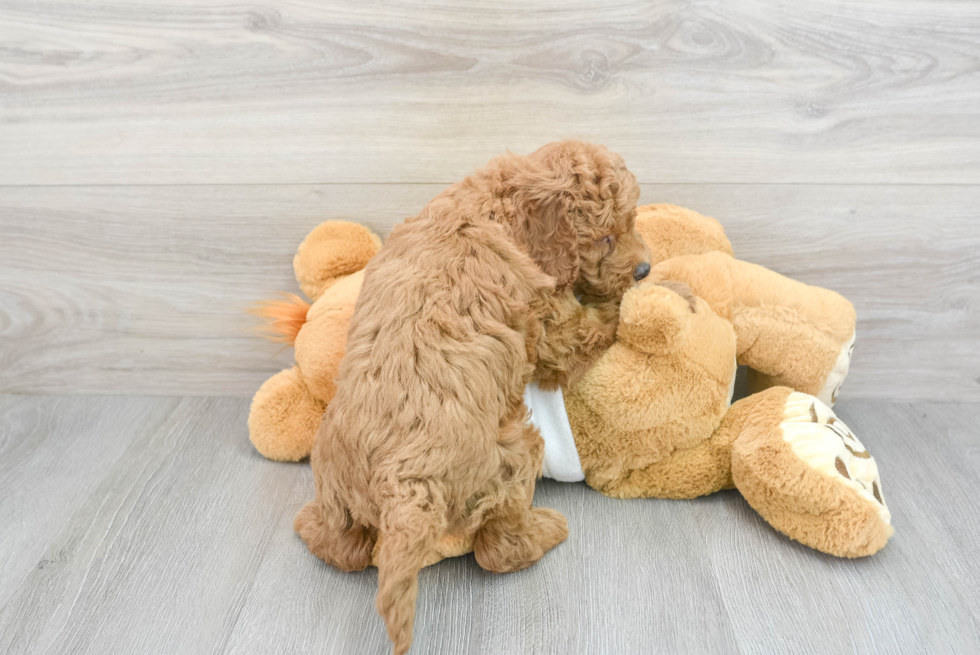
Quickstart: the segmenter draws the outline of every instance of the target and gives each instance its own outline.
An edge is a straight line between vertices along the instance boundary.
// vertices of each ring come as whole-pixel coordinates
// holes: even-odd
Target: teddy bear
[[[852,304],[834,292],[800,283],[757,265],[737,260],[721,225],[713,219],[674,205],[650,205],[637,208],[636,225],[651,250],[651,274],[623,297],[617,341],[572,388],[546,391],[531,383],[524,394],[531,420],[545,441],[542,475],[562,481],[582,481],[603,494],[619,498],[693,498],[734,487],[773,528],[812,548],[840,557],[862,557],[881,550],[893,532],[875,459],[831,409],[846,375],[854,345],[856,316]],[[296,365],[270,378],[256,393],[249,416],[249,436],[259,452],[270,459],[294,461],[308,457],[321,418],[335,391],[334,381],[366,264],[382,245],[377,236],[356,223],[330,221],[315,228],[299,248],[293,264],[297,278],[312,305],[299,298],[267,303],[257,309],[281,340],[294,344]],[[436,546],[426,563],[469,552],[471,537],[451,534]],[[739,364],[747,366],[750,395],[732,404],[736,370]]]

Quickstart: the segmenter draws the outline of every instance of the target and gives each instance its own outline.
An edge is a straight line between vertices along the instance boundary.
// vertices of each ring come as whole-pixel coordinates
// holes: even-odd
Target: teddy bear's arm
[[[690,325],[690,316],[694,311],[696,301],[685,284],[672,281],[644,283],[624,294],[620,319],[619,338],[631,347],[642,352],[658,355],[668,354],[676,349],[686,338]]]

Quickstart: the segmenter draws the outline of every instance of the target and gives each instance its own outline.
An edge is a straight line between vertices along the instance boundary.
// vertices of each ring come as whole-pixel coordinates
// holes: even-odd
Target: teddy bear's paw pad
[[[890,514],[884,499],[878,467],[873,457],[848,427],[842,422],[823,401],[807,394],[793,392],[788,397],[781,426],[784,441],[789,444],[796,456],[812,469],[832,478],[835,483],[856,491],[862,499],[873,505],[884,524],[890,524]]]
[[[473,534],[451,533],[443,536],[435,546],[435,550],[441,558],[447,558],[460,556],[473,551]]]
[[[828,376],[823,387],[817,396],[823,403],[832,407],[836,400],[845,379],[848,373],[856,338],[856,331],[847,342],[843,345],[833,368]]]

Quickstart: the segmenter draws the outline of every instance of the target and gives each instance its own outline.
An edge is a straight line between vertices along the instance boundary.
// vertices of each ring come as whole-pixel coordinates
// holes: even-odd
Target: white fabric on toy
[[[856,338],[856,331],[848,341],[843,345],[833,368],[820,392],[816,395],[822,402],[831,407],[834,405],[841,387],[844,381],[847,376]]]
[[[527,385],[523,399],[530,412],[530,423],[540,431],[545,443],[545,449],[542,476],[564,482],[577,482],[585,479],[576,447],[571,427],[560,388],[554,391],[543,391],[534,381]]]

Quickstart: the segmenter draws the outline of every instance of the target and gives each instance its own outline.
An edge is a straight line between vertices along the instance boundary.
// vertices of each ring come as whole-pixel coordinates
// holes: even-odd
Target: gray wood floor
[[[896,530],[893,540],[875,557],[850,562],[819,554],[775,534],[734,491],[692,501],[613,500],[578,484],[541,483],[536,501],[566,513],[571,529],[570,539],[529,570],[511,575],[487,575],[470,556],[443,562],[422,572],[415,651],[419,653],[965,653],[980,651],[980,561],[974,555],[980,536],[975,500],[980,494],[980,405],[844,401],[838,411],[878,457]],[[217,398],[0,396],[0,653],[385,653],[389,645],[373,604],[375,572],[343,574],[315,560],[291,530],[292,515],[313,492],[309,466],[266,462],[251,449],[244,430],[247,400]]]

